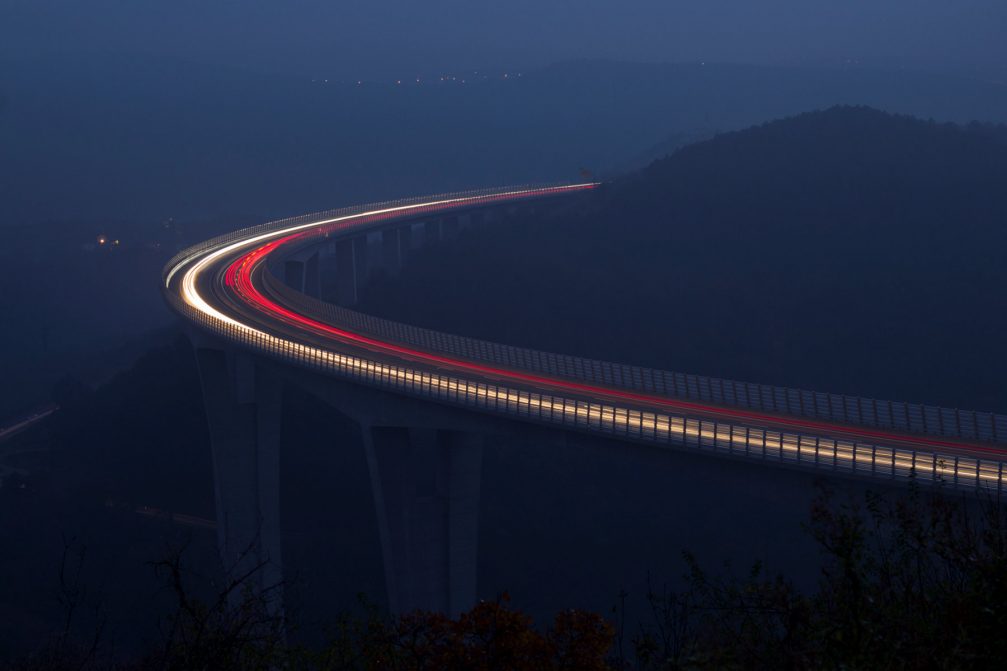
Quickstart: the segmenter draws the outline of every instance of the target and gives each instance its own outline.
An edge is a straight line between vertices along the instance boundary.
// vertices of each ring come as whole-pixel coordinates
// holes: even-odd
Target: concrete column
[[[451,240],[456,238],[460,227],[458,215],[444,217],[441,229],[441,238],[445,240]]]
[[[336,268],[336,263],[335,246],[333,242],[326,242],[319,250],[318,270],[319,280],[319,299],[326,301],[335,300],[331,294],[332,286],[335,282]]]
[[[407,224],[398,228],[399,236],[399,241],[400,259],[403,263],[411,253],[415,246],[413,224]]]
[[[413,254],[417,243],[418,236],[415,228],[413,224],[407,224],[397,228],[398,236],[399,263],[400,269],[404,265],[407,258]]]
[[[388,274],[392,276],[397,276],[401,269],[402,257],[400,246],[400,228],[390,228],[381,231],[381,255],[382,269]]]
[[[356,259],[354,252],[354,244],[352,239],[339,239],[336,244],[336,268],[337,272],[336,293],[336,303],[345,306],[353,306],[357,300],[357,273],[355,265]]]
[[[310,296],[316,298],[320,298],[321,294],[321,279],[319,253],[316,249],[304,262],[304,280],[302,292]]]
[[[293,289],[307,294],[316,298],[320,297],[320,284],[319,252],[315,249],[293,255],[284,262],[284,282]]]
[[[429,220],[424,223],[424,232],[423,247],[428,248],[435,247],[439,242],[441,235],[441,219],[435,219],[433,220]]]
[[[478,517],[482,451],[481,436],[467,433],[387,427],[373,427],[364,431],[367,455],[380,532],[390,610],[396,614],[418,609],[438,611],[455,617],[475,604],[478,533]]]
[[[356,278],[357,296],[358,299],[361,290],[366,287],[369,280],[371,257],[369,247],[368,237],[366,234],[353,238],[354,264]]]
[[[249,356],[197,346],[196,352],[211,439],[217,516],[218,547],[227,581],[241,580],[255,594],[264,596],[273,613],[282,612],[282,572],[279,506],[279,462],[281,387],[279,381],[262,371]],[[231,606],[239,605],[244,595],[242,589],[234,589],[230,595]]]
[[[284,272],[283,279],[285,284],[296,291],[303,291],[304,281],[304,262],[297,260],[289,259],[284,262]]]

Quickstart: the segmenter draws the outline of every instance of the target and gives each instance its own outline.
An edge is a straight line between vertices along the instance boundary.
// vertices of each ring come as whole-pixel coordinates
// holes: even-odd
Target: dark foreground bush
[[[558,613],[548,628],[537,628],[529,616],[511,607],[508,596],[481,602],[455,619],[432,611],[389,616],[370,606],[364,616],[339,615],[331,624],[332,634],[327,645],[313,650],[287,643],[288,626],[269,593],[252,594],[240,578],[226,585],[210,600],[198,600],[188,594],[181,552],[155,565],[177,602],[173,613],[164,620],[162,641],[138,659],[120,661],[103,652],[101,627],[88,637],[57,636],[53,643],[12,667],[22,669],[236,670],[241,669],[383,670],[583,670],[774,669],[840,668],[851,669],[1000,668],[1007,651],[1007,522],[999,500],[914,489],[840,504],[826,491],[813,506],[808,530],[821,545],[824,559],[820,585],[812,594],[801,593],[786,576],[772,576],[757,564],[742,578],[713,577],[687,554],[687,588],[681,591],[653,590],[648,595],[652,617],[629,629],[592,612],[569,610]],[[86,603],[70,569],[60,580],[69,618]]]

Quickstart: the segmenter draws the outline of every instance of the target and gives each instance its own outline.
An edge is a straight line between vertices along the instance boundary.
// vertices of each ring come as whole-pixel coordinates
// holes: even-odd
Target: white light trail
[[[175,275],[184,267],[179,293],[186,304],[212,322],[236,330],[240,339],[278,354],[299,356],[318,366],[352,375],[367,375],[429,394],[470,401],[480,407],[500,410],[498,404],[539,421],[566,423],[605,434],[670,442],[750,457],[794,463],[843,469],[847,472],[895,476],[914,472],[934,480],[966,478],[977,485],[984,482],[1002,486],[1003,476],[1001,462],[962,457],[957,458],[841,440],[823,438],[653,412],[530,392],[407,368],[303,344],[269,334],[215,309],[199,292],[199,280],[208,269],[230,255],[280,237],[334,223],[437,206],[460,204],[488,197],[515,196],[542,191],[538,189],[521,189],[486,195],[448,198],[372,210],[293,225],[262,233],[182,258],[168,271],[165,281],[168,291]],[[551,190],[582,188],[586,185],[574,185]]]

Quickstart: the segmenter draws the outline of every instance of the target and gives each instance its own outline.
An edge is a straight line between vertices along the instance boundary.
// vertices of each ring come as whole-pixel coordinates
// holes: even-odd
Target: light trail
[[[358,227],[407,214],[451,209],[470,203],[492,203],[554,193],[559,190],[519,189],[486,196],[448,198],[362,212],[289,226],[245,238],[181,260],[166,274],[166,287],[170,292],[173,276],[183,268],[180,294],[187,305],[203,315],[243,334],[268,351],[290,354],[324,368],[340,370],[411,389],[427,390],[427,395],[468,402],[536,420],[569,425],[605,434],[662,442],[677,442],[737,454],[849,470],[894,476],[924,470],[934,479],[968,477],[976,483],[1002,484],[1004,451],[996,447],[765,413],[656,396],[496,367],[407,347],[339,328],[296,312],[270,299],[254,283],[255,274],[272,252],[308,234],[319,233],[341,225]],[[199,291],[204,275],[234,257],[223,274],[225,289],[263,315],[332,342],[361,348],[408,363],[406,367],[282,338],[237,319],[214,307]],[[477,380],[414,369],[416,365],[448,370]],[[536,390],[500,387],[477,378],[496,380]],[[953,451],[952,455],[920,454],[919,449]],[[562,188],[575,191],[594,187],[593,183]],[[557,397],[540,391],[570,394],[578,398]],[[967,455],[982,452],[985,462]],[[611,403],[627,403],[638,407],[621,407]]]

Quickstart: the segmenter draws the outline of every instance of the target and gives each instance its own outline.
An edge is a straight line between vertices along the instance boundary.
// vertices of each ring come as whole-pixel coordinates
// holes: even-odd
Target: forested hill
[[[613,194],[622,206],[652,208],[695,215],[710,207],[719,217],[732,212],[751,212],[760,216],[812,214],[874,219],[910,216],[935,217],[973,215],[981,217],[1002,211],[1007,165],[1007,126],[974,123],[966,127],[888,114],[866,107],[836,107],[729,133],[684,148],[614,185]],[[891,222],[898,228],[901,219]]]
[[[690,145],[636,173],[611,182],[597,192],[587,212],[548,221],[527,219],[466,235],[455,246],[416,260],[402,279],[377,285],[364,300],[364,309],[409,322],[532,347],[691,372],[816,389],[1003,411],[1007,405],[1001,382],[1007,375],[1000,334],[1007,331],[1007,312],[1002,309],[1007,273],[1003,260],[1007,242],[1007,131],[1004,127],[943,125],[862,108],[840,107],[777,121]]]

